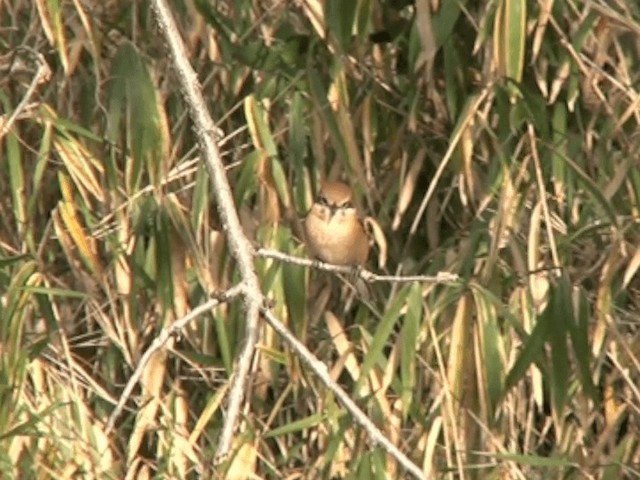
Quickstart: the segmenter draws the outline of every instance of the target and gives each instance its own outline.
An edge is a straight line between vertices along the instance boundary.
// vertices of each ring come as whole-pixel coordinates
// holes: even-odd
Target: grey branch
[[[365,269],[356,269],[355,272],[357,276],[366,282],[384,282],[407,283],[419,282],[443,284],[450,284],[462,281],[457,274],[448,272],[440,272],[436,275],[383,275],[375,273]],[[255,251],[256,256],[274,259],[301,266],[319,269],[335,273],[350,274],[354,273],[354,268],[349,266],[337,265],[330,264],[316,260],[289,255],[277,250],[260,248]]]
[[[316,374],[327,388],[332,391],[337,398],[351,414],[358,424],[363,427],[373,442],[380,445],[417,479],[426,479],[425,475],[419,467],[414,463],[396,446],[386,437],[338,384],[332,379],[326,366],[305,347],[277,318],[271,311],[265,308],[262,313],[269,324],[288,343],[291,348]]]
[[[107,422],[105,435],[109,435],[129,398],[133,389],[140,379],[145,367],[154,353],[162,348],[171,337],[178,335],[181,331],[188,323],[219,305],[235,297],[241,293],[242,289],[242,285],[238,285],[220,294],[194,309],[183,317],[175,321],[171,326],[164,328],[147,349],[142,356],[139,361],[134,372],[128,381],[116,405]]]
[[[253,250],[251,244],[243,232],[233,200],[232,192],[225,171],[216,142],[217,129],[208,112],[197,76],[189,62],[189,58],[170,10],[165,0],[154,0],[152,7],[158,24],[167,42],[175,70],[193,121],[201,152],[206,164],[213,187],[218,211],[228,243],[230,252],[236,261],[245,289],[245,297],[246,327],[244,343],[237,361],[228,399],[227,409],[216,454],[216,458],[225,458],[229,452],[232,438],[239,415],[252,358],[258,338],[258,329],[261,293],[253,262]]]

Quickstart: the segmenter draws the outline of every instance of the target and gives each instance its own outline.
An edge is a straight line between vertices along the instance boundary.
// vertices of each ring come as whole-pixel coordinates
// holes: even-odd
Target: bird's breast
[[[309,215],[305,222],[305,226],[308,245],[314,255],[327,262],[333,264],[348,265],[363,264],[366,260],[369,248],[368,239],[357,217],[345,217],[338,211],[336,215],[329,216]]]

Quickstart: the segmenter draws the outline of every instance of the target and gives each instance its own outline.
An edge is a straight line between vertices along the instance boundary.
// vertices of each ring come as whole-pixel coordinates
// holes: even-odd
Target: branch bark
[[[225,418],[216,454],[216,459],[223,459],[229,452],[234,431],[240,411],[253,354],[258,337],[259,316],[262,298],[259,282],[255,272],[253,261],[253,250],[250,242],[244,234],[240,222],[233,200],[232,192],[225,171],[215,137],[217,129],[207,110],[199,81],[189,62],[189,58],[171,12],[165,0],[155,0],[151,5],[160,28],[167,41],[174,67],[198,137],[201,152],[211,178],[218,211],[227,240],[230,252],[236,261],[244,287],[244,303],[246,315],[246,328],[244,342],[236,364],[235,373],[232,379]]]
[[[138,363],[134,372],[129,379],[121,394],[117,404],[109,418],[106,427],[105,435],[109,435],[122,411],[134,388],[142,376],[145,367],[154,353],[162,348],[172,336],[177,336],[189,322],[206,313],[223,303],[228,301],[240,294],[242,290],[241,285],[237,285],[220,294],[194,309],[183,317],[177,320],[170,326],[162,330],[143,354]]]

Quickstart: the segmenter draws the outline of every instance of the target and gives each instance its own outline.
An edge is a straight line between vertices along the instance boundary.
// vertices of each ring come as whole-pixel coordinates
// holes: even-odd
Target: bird
[[[353,203],[353,192],[350,186],[342,182],[336,181],[328,181],[323,183],[314,202],[305,219],[304,224],[307,245],[312,254],[324,262],[337,265],[360,267],[366,263],[369,253],[369,238],[362,221]]]

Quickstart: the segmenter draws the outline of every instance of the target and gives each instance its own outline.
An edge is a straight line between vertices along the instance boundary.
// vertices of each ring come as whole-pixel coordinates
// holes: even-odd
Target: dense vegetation
[[[298,219],[306,213],[322,178],[343,179],[355,189],[358,207],[378,224],[369,270],[400,275],[450,273],[460,275],[459,282],[380,282],[370,285],[370,298],[354,297],[351,278],[257,256],[255,267],[274,314],[327,365],[329,371],[388,438],[431,478],[640,478],[639,210],[640,194],[640,5],[634,0],[570,1],[356,0],[175,0],[170,4],[222,138],[219,143],[244,229],[255,245],[304,257]],[[403,478],[407,473],[367,436],[313,372],[263,323],[232,455],[222,466],[213,465],[235,361],[245,335],[243,301],[235,298],[195,320],[150,359],[113,430],[106,423],[140,359],[160,331],[240,279],[218,214],[210,181],[161,31],[148,1],[0,0],[0,478]]]

